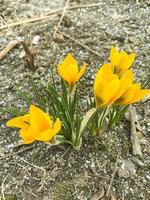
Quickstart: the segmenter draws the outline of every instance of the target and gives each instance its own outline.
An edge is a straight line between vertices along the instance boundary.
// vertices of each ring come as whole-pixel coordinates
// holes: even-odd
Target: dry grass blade
[[[10,24],[1,26],[0,29],[1,30],[7,29],[8,28],[17,26],[22,25],[24,25],[30,23],[34,23],[39,21],[46,20],[49,18],[51,17],[49,16],[55,15],[64,11],[64,8],[61,8],[57,9],[47,13],[46,15],[42,15],[39,17],[33,17],[33,18],[14,22]],[[96,7],[101,5],[101,3],[97,3],[95,4],[80,5],[69,7],[68,6],[67,10],[72,10],[85,8],[89,8]]]
[[[106,193],[106,197],[109,197],[111,192],[111,190],[114,180],[116,173],[118,170],[118,160],[120,156],[120,152],[121,153],[120,151],[117,156],[117,157],[114,169],[110,182],[108,189]]]
[[[67,8],[69,4],[70,0],[67,0],[66,3],[66,4],[63,11],[60,19],[56,28],[55,29],[53,36],[55,38],[57,32],[62,22],[63,18],[65,15]]]

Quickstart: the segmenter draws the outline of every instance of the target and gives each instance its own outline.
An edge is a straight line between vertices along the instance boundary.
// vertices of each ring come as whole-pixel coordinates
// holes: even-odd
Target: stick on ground
[[[38,17],[36,17],[36,16],[30,19],[22,19],[21,21],[17,21],[10,24],[4,25],[0,27],[0,30],[3,30],[8,28],[17,26],[22,25],[24,25],[30,23],[34,23],[40,21],[45,20],[49,18],[50,18],[50,16],[58,14],[62,12],[63,12],[64,8],[60,8],[49,12],[44,15],[42,15]],[[72,10],[85,8],[89,8],[96,7],[101,5],[101,3],[97,3],[95,4],[80,5],[69,7],[68,6],[67,10]]]
[[[133,155],[140,155],[138,156],[143,157],[142,153],[139,139],[136,132],[136,113],[135,106],[134,108],[131,104],[129,107],[130,120],[131,128],[131,135],[132,151]]]
[[[63,32],[58,30],[58,33],[62,34],[63,36],[73,41],[78,44],[82,47],[86,49],[92,53],[100,57],[102,56],[96,51],[95,51],[86,45],[83,44],[77,40]]]
[[[116,173],[118,170],[118,160],[120,156],[120,152],[121,153],[120,151],[117,156],[117,157],[114,169],[110,182],[108,189],[106,193],[106,197],[109,197],[110,195],[111,190],[114,180]]]
[[[53,36],[55,38],[57,32],[61,24],[66,12],[67,8],[69,4],[70,0],[67,0],[66,3],[66,4],[63,11],[60,19],[56,28],[55,29]]]
[[[9,42],[6,46],[0,53],[0,60],[2,60],[7,54],[8,53],[19,43],[18,40],[13,40]]]

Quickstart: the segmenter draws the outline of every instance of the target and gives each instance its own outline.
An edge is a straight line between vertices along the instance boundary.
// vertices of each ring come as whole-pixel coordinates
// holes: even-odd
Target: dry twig
[[[1,26],[0,29],[1,30],[2,30],[12,27],[16,26],[23,25],[30,23],[34,23],[40,21],[45,20],[49,18],[51,17],[49,16],[55,15],[64,11],[64,8],[61,8],[57,9],[47,13],[48,14],[43,15],[39,17],[34,17],[30,19],[23,20],[11,23],[11,24]],[[72,6],[71,8],[71,6],[66,9],[68,10],[72,10],[85,8],[89,8],[96,7],[101,5],[101,3],[95,3],[97,4],[92,4],[82,5]]]
[[[83,44],[77,40],[63,32],[58,30],[58,34],[59,33],[63,35],[67,38],[73,41],[78,44],[82,47],[86,49],[96,55],[100,57],[101,55],[97,52],[93,50],[89,47],[88,46]]]
[[[63,11],[60,19],[56,28],[55,29],[53,36],[55,38],[57,32],[61,24],[66,12],[67,8],[69,4],[70,0],[67,0],[66,3],[66,4]]]
[[[132,151],[133,155],[139,155],[141,157],[143,156],[142,153],[139,139],[136,132],[136,113],[135,106],[134,108],[131,104],[129,107],[130,118],[131,130],[131,135]]]
[[[23,47],[26,53],[27,58],[27,62],[28,68],[32,70],[33,72],[36,68],[34,63],[35,53],[35,52],[30,50],[26,42],[24,41],[20,41],[20,43]]]
[[[117,156],[117,157],[114,169],[110,182],[108,189],[106,193],[106,197],[109,197],[111,190],[111,186],[112,188],[113,183],[116,173],[118,170],[118,160],[120,156],[120,151]]]
[[[18,44],[18,40],[13,40],[9,42],[6,46],[0,53],[0,60],[2,60],[6,55],[8,53]]]

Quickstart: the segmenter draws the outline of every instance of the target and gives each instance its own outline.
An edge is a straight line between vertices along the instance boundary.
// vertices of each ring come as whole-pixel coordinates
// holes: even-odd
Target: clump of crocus
[[[38,141],[50,142],[56,134],[60,131],[61,127],[61,123],[59,118],[58,117],[54,123],[53,121],[49,115],[37,107],[33,105],[31,105],[29,111],[29,113],[24,115],[25,116],[16,117],[8,121],[6,125],[9,127],[13,127],[20,128],[20,136],[23,140],[24,144],[28,144],[32,143],[37,140]]]
[[[61,64],[58,64],[58,72],[62,79],[66,81],[68,85],[69,89],[69,92],[73,92],[72,91],[76,83],[83,75],[86,69],[87,64],[84,64],[79,71],[77,62],[70,53],[66,56],[66,57]]]
[[[96,77],[94,83],[94,94],[96,102],[96,107],[101,107],[110,105],[115,104],[128,105],[132,103],[134,103],[140,100],[150,93],[150,91],[149,90],[141,89],[140,85],[137,83],[133,83],[133,74],[132,70],[128,70],[123,74],[121,78],[116,74],[114,73],[112,69],[111,64],[104,64],[99,70],[96,75]]]
[[[133,63],[135,59],[135,53],[128,54],[124,51],[119,52],[115,47],[112,47],[111,50],[110,55],[110,59],[111,65],[113,69],[114,72],[120,76],[124,75],[122,74],[124,73],[130,68]]]

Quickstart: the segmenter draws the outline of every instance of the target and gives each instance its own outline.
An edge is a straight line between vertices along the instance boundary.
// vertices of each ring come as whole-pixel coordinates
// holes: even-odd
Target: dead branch
[[[53,36],[55,38],[57,32],[61,24],[66,12],[67,8],[69,4],[70,0],[67,0],[66,3],[66,4],[63,11],[60,19],[57,26],[56,26]]]
[[[30,19],[22,19],[21,21],[17,21],[9,24],[8,25],[4,25],[0,27],[0,30],[3,30],[8,28],[17,26],[22,25],[24,25],[30,23],[34,23],[39,21],[46,20],[49,18],[51,17],[49,16],[55,15],[64,11],[64,8],[60,8],[58,9],[57,9],[47,13],[46,15],[43,15],[39,17],[34,17]],[[89,8],[96,7],[101,5],[101,3],[95,3],[97,4],[92,4],[82,5],[72,6],[71,8],[71,6],[66,9],[68,10],[72,10],[85,8]]]
[[[131,135],[132,151],[133,155],[139,155],[141,157],[143,156],[142,153],[139,139],[136,132],[136,113],[135,106],[134,108],[131,104],[129,107],[130,118],[131,130]]]
[[[36,52],[31,51],[28,46],[26,42],[24,41],[20,41],[20,43],[23,47],[26,53],[27,59],[28,68],[32,70],[33,71],[35,71],[36,68],[34,63],[35,53]]]
[[[100,57],[102,56],[97,52],[93,50],[89,47],[88,46],[83,44],[77,40],[63,32],[58,30],[58,34],[59,33],[63,35],[67,38],[73,41],[78,44],[82,47],[86,49],[96,55]]]
[[[0,60],[2,60],[7,54],[8,53],[18,44],[18,40],[13,40],[9,42],[6,46],[0,53]]]

